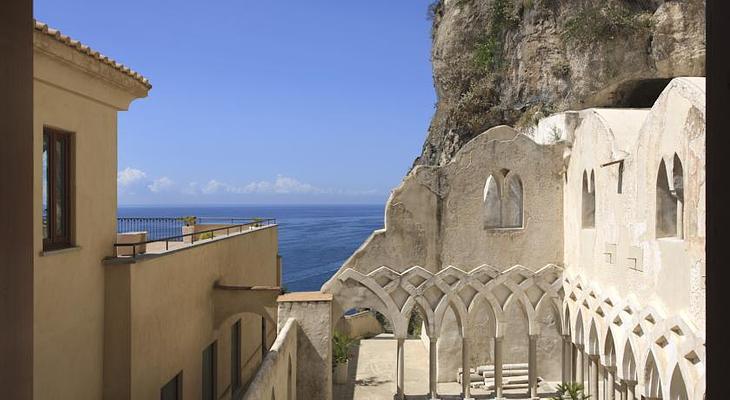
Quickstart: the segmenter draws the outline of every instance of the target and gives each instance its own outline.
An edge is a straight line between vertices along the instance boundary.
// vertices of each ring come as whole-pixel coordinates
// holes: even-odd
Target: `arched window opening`
[[[680,371],[679,366],[676,366],[672,375],[670,386],[670,400],[688,400],[688,396],[687,391],[684,380]]]
[[[661,379],[658,368],[652,353],[649,353],[644,373],[644,396],[655,399],[662,399],[662,386]]]
[[[623,373],[626,378],[630,380],[637,380],[636,369],[636,363],[635,358],[631,344],[627,340],[625,351],[624,349],[623,364]]]
[[[523,228],[523,204],[524,200],[523,185],[519,176],[515,174],[510,175],[508,169],[501,169],[499,173],[490,175],[487,179],[484,190],[484,225],[486,229],[505,228]]]
[[[505,228],[523,228],[523,189],[521,179],[516,175],[512,175],[507,179],[506,186],[506,191],[503,204],[502,219]]]
[[[587,171],[584,171],[582,185],[582,228],[595,228],[595,179],[594,172],[591,170],[590,181]]]
[[[485,228],[498,228],[502,226],[501,207],[501,194],[498,181],[493,175],[490,175],[487,180],[485,187],[484,201],[485,211]]]
[[[656,188],[656,238],[673,237],[683,238],[683,205],[684,201],[683,190],[683,168],[679,157],[675,154],[673,159],[672,170],[669,172],[663,159],[660,163],[657,175]]]

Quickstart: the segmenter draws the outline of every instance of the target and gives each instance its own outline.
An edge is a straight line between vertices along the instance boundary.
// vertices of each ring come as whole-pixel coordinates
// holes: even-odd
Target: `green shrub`
[[[584,392],[584,388],[583,384],[577,383],[570,383],[566,384],[559,384],[557,388],[557,396],[553,397],[552,400],[585,400],[590,398],[590,395],[586,395]]]
[[[332,339],[333,353],[333,365],[341,364],[347,362],[350,357],[349,351],[355,341],[351,338],[339,331],[335,331]]]
[[[476,43],[473,57],[475,64],[481,69],[491,72],[498,70],[502,65],[504,46],[504,40],[507,30],[514,28],[519,22],[518,17],[514,14],[512,4],[509,0],[494,0],[490,9],[490,28],[487,34],[485,35]]]
[[[213,232],[204,232],[199,235],[198,240],[212,239],[213,237]]]
[[[197,218],[198,217],[192,216],[186,216],[177,218],[177,219],[182,222],[187,226],[191,226],[196,224]]]
[[[596,42],[604,42],[615,39],[619,36],[651,31],[653,24],[650,13],[643,11],[634,11],[624,6],[615,4],[602,4],[583,8],[574,16],[566,21],[562,34],[566,40],[581,46]]]

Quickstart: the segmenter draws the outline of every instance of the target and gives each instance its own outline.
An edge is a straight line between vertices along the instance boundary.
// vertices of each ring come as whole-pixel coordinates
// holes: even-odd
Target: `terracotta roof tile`
[[[36,30],[46,35],[54,38],[60,42],[82,53],[90,56],[102,62],[135,79],[144,85],[149,89],[151,86],[149,80],[137,72],[124,65],[119,63],[81,43],[79,40],[72,39],[68,36],[63,34],[58,30],[50,27],[46,24],[36,20],[34,25]]]

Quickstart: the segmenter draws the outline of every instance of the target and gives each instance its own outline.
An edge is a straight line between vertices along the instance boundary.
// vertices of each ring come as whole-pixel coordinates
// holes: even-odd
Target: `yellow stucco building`
[[[117,112],[128,110],[131,102],[147,96],[151,86],[145,77],[38,21],[34,30],[34,210],[34,258],[33,387],[35,399],[136,399],[181,398],[226,399],[245,389],[275,337],[275,298],[279,293],[280,278],[276,224],[272,221],[220,225],[211,239],[195,236],[196,242],[174,240],[168,251],[159,243],[146,243],[147,253],[131,255],[127,247],[114,244],[130,238],[117,235]],[[145,241],[143,236],[132,241]]]

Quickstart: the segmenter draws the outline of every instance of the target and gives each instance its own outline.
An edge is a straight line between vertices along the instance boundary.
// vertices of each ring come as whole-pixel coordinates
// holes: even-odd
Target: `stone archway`
[[[537,310],[550,304],[562,304],[562,268],[550,264],[535,272],[519,265],[503,270],[485,265],[467,271],[451,266],[434,273],[418,266],[412,267],[400,272],[384,266],[366,274],[350,268],[342,269],[323,290],[333,295],[335,319],[345,310],[351,308],[370,308],[378,311],[392,321],[395,338],[398,342],[398,362],[403,363],[400,354],[403,340],[407,337],[408,323],[413,309],[418,309],[423,316],[430,345],[429,382],[430,395],[436,398],[436,349],[443,328],[457,333],[461,340],[461,367],[465,372],[474,367],[470,354],[471,340],[474,333],[469,315],[475,313],[487,315],[495,339],[493,349],[496,358],[499,339],[503,337],[507,326],[504,310],[516,306],[525,325],[524,332],[529,340],[521,345],[528,348],[532,367],[531,391],[536,394],[536,343],[541,330]],[[403,377],[399,375],[397,387],[401,393]],[[464,384],[463,388],[464,396],[469,394],[469,384]],[[558,316],[556,326],[563,324],[558,313],[552,314]],[[501,369],[501,355],[500,362],[495,364],[494,370]],[[562,353],[558,350],[555,355],[559,359]],[[495,383],[495,391],[502,386]],[[453,377],[457,371],[451,371]]]

